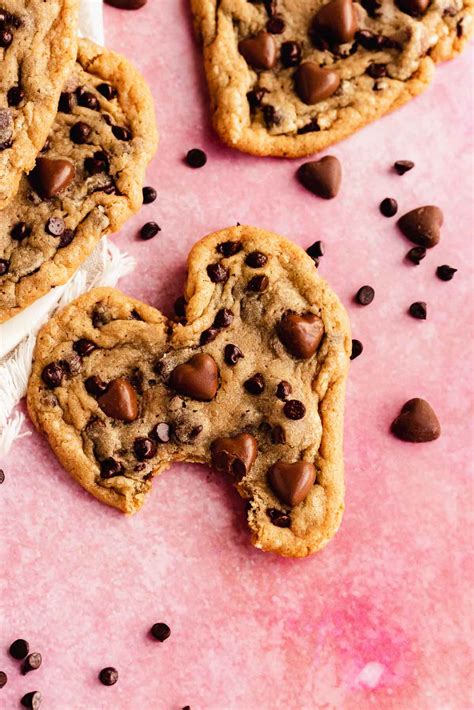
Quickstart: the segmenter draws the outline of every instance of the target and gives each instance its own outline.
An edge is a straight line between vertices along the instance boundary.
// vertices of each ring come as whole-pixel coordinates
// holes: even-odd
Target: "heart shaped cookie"
[[[255,546],[289,556],[304,556],[321,548],[337,530],[342,515],[344,491],[342,449],[343,399],[351,345],[347,316],[338,299],[318,275],[312,259],[301,249],[281,237],[255,228],[239,226],[212,234],[196,244],[190,253],[185,291],[185,317],[171,323],[160,312],[113,289],[94,289],[59,312],[39,333],[28,391],[28,408],[34,423],[45,434],[62,465],[90,492],[100,500],[129,514],[139,509],[151,488],[152,478],[177,460],[209,464],[232,479],[242,497],[248,501],[248,522]]]

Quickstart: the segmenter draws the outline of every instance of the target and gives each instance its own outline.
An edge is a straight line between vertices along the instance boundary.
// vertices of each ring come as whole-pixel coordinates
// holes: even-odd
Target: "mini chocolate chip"
[[[11,230],[10,235],[15,241],[20,241],[27,237],[31,234],[31,228],[24,222],[17,222]]]
[[[254,111],[261,106],[264,95],[268,93],[268,89],[260,88],[248,92],[246,95],[249,104],[250,110]]]
[[[386,217],[392,217],[397,213],[398,209],[398,205],[397,201],[393,198],[387,198],[389,197],[383,199],[379,206],[379,209],[382,215]]]
[[[5,479],[5,474],[3,470],[1,468],[0,471],[0,485],[4,483]]]
[[[352,349],[350,357],[351,361],[352,360],[356,359],[362,352],[363,351],[363,347],[362,342],[356,339],[352,339]]]
[[[31,710],[39,710],[42,702],[42,694],[38,691],[32,691],[25,694],[21,699],[21,704],[25,707]]]
[[[436,274],[440,280],[444,281],[448,281],[452,280],[453,276],[458,270],[448,265],[442,265],[437,267]]]
[[[127,142],[131,140],[132,136],[131,132],[128,128],[114,125],[112,128],[112,133],[118,140]]]
[[[91,395],[95,397],[99,397],[100,395],[104,394],[107,389],[107,385],[98,375],[93,375],[85,380],[84,385],[87,392]]]
[[[277,385],[276,392],[276,397],[284,401],[290,395],[292,391],[292,387],[290,383],[286,381],[282,381]]]
[[[266,29],[268,33],[275,34],[282,34],[285,29],[285,22],[283,18],[278,15],[274,15],[267,21],[266,25]]]
[[[371,63],[367,68],[365,73],[369,76],[374,79],[385,77],[387,74],[387,68],[386,64],[378,63]]]
[[[63,248],[67,246],[71,243],[74,238],[76,232],[72,229],[65,229],[60,239],[58,246],[58,248]]]
[[[158,641],[163,642],[168,639],[171,633],[170,628],[167,624],[160,622],[154,624],[151,628],[150,632],[153,637]]]
[[[244,357],[242,352],[236,345],[232,344],[227,344],[224,349],[224,359],[226,363],[230,366],[234,366],[238,361],[240,359]]]
[[[48,387],[52,389],[57,387],[61,385],[65,373],[63,366],[58,362],[53,361],[44,368],[42,372],[42,380]]]
[[[200,168],[204,166],[207,162],[207,158],[206,154],[202,149],[195,148],[188,151],[185,159],[188,166],[192,168]]]
[[[140,236],[142,240],[148,240],[156,236],[161,229],[156,222],[148,222],[143,225],[140,231]]]
[[[110,84],[105,82],[100,84],[96,87],[97,91],[109,101],[117,96],[117,90]]]
[[[73,142],[77,144],[82,144],[86,143],[91,133],[91,127],[87,124],[81,121],[79,121],[72,126],[70,130],[70,137]]]
[[[464,33],[463,20],[465,18],[462,18],[457,22],[456,27],[456,35],[459,39],[460,38],[462,37]]]
[[[17,639],[10,645],[9,650],[10,655],[16,660],[22,660],[28,655],[29,651],[29,644],[26,640],[22,639]]]
[[[268,129],[275,125],[278,125],[281,121],[281,117],[280,113],[276,110],[274,106],[267,103],[263,108],[263,116],[265,124]]]
[[[153,187],[149,186],[145,186],[142,190],[143,198],[143,202],[144,204],[148,204],[152,203],[156,200],[157,196],[157,192],[156,191]]]
[[[103,172],[107,171],[109,167],[109,162],[107,154],[103,151],[95,151],[92,157],[86,157],[84,161],[84,165],[85,169],[90,175],[94,175]]]
[[[62,92],[60,96],[58,110],[60,112],[68,114],[72,113],[73,110],[76,104],[75,96],[73,92]]]
[[[212,263],[207,266],[207,273],[210,279],[214,283],[218,283],[227,281],[229,274],[229,270],[223,266],[219,263]]]
[[[316,259],[323,256],[325,252],[325,245],[323,241],[319,240],[306,249],[306,252],[311,258]]]
[[[273,444],[277,445],[286,443],[286,435],[284,430],[281,425],[277,425],[272,428],[271,435],[271,439]]]
[[[309,123],[302,127],[298,129],[297,134],[302,135],[313,132],[317,132],[321,130],[316,118],[313,118]]]
[[[284,414],[287,418],[293,420],[297,420],[301,419],[305,416],[306,410],[305,406],[301,401],[297,400],[289,400],[285,402],[283,409]]]
[[[13,107],[17,107],[21,103],[25,96],[24,92],[20,86],[13,86],[8,90],[7,94],[7,98],[8,106]]]
[[[5,29],[0,29],[0,47],[3,48],[8,48],[10,45],[13,39],[13,35],[9,30]]]
[[[0,689],[4,687],[7,683],[8,678],[5,672],[1,671],[0,672]]]
[[[100,107],[98,100],[95,95],[90,92],[86,91],[80,88],[76,92],[77,100],[79,105],[87,108],[91,110],[98,111]]]
[[[241,251],[242,247],[241,242],[235,241],[226,241],[228,242],[223,242],[219,244],[215,249],[226,258],[233,256]]]
[[[200,339],[200,345],[202,346],[207,344],[213,341],[217,336],[219,332],[218,329],[212,327],[207,329],[201,332]]]
[[[48,219],[45,228],[46,232],[51,235],[56,237],[60,237],[64,232],[65,228],[65,224],[63,219],[59,217],[52,217]]]
[[[268,278],[265,274],[261,274],[253,277],[248,283],[246,287],[246,291],[257,292],[264,292],[268,288],[269,282]]]
[[[394,163],[393,167],[395,171],[400,176],[411,170],[415,166],[414,162],[407,160],[399,160]]]
[[[31,653],[25,658],[21,667],[21,674],[25,675],[30,672],[36,670],[40,667],[42,662],[42,658],[41,654],[37,652]]]
[[[117,683],[118,679],[118,671],[113,667],[106,667],[101,670],[99,674],[99,679],[102,684],[107,686],[111,686]]]
[[[110,457],[100,462],[100,474],[101,478],[106,479],[124,474],[124,468],[122,464],[113,458]]]
[[[73,348],[76,353],[83,357],[90,355],[97,347],[94,342],[85,338],[81,338],[73,343]]]
[[[229,309],[225,308],[218,311],[214,319],[213,327],[221,329],[229,327],[232,323],[234,318],[234,313]]]
[[[168,424],[164,422],[162,422],[155,425],[149,433],[150,438],[157,443],[168,443],[170,439],[170,428]]]
[[[259,251],[255,251],[248,254],[245,260],[246,265],[252,268],[260,268],[266,265],[268,259],[266,255]]]
[[[284,67],[288,68],[296,66],[301,63],[301,48],[298,42],[294,41],[288,41],[281,44],[280,57],[282,63]]]
[[[135,439],[133,446],[136,458],[140,461],[148,460],[152,458],[156,455],[157,449],[156,445],[150,438],[144,437],[139,437]]]
[[[364,284],[358,291],[356,295],[356,299],[359,304],[364,306],[368,305],[373,301],[375,293],[374,289],[370,286]]]
[[[426,302],[420,302],[415,302],[410,305],[409,310],[409,314],[414,318],[419,319],[426,320],[427,314],[427,306]]]
[[[267,515],[270,519],[273,524],[278,527],[285,528],[291,527],[291,517],[286,513],[275,508],[268,508],[266,511]]]
[[[425,258],[427,252],[425,247],[417,246],[419,247],[414,247],[410,249],[406,256],[408,260],[410,260],[414,265],[419,265],[420,261]]]
[[[246,391],[253,395],[259,395],[263,393],[265,386],[264,376],[260,373],[256,373],[250,378],[246,380],[243,384]]]
[[[9,260],[1,259],[0,260],[0,276],[2,276],[8,273],[10,264]]]

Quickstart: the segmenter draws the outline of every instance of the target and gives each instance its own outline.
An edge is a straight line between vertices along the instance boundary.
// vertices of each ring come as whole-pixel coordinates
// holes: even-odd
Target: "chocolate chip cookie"
[[[77,21],[79,0],[0,0],[0,210],[4,207],[16,193],[22,172],[31,170],[37,154],[43,146],[56,114],[59,95],[63,84],[73,68],[77,50]]]
[[[60,96],[58,112],[52,129],[32,172],[22,178],[17,195],[0,214],[0,322],[9,318],[57,285],[65,283],[93,249],[103,235],[118,230],[125,220],[141,206],[143,180],[146,167],[155,150],[157,139],[152,97],[142,77],[124,58],[87,40],[80,40],[76,65]]]
[[[215,129],[227,145],[253,154],[295,157],[304,156],[323,149],[349,135],[369,122],[400,106],[425,89],[433,74],[434,62],[451,58],[460,51],[472,30],[473,0],[376,0],[322,0],[191,0],[197,34],[203,45],[205,68],[210,91],[212,116]]]
[[[188,276],[177,322],[169,322],[160,312],[113,289],[94,289],[62,310],[39,332],[28,391],[28,408],[36,427],[44,432],[62,465],[96,498],[126,513],[138,511],[150,489],[152,478],[178,460],[209,464],[233,481],[242,497],[248,501],[247,516],[255,546],[287,556],[305,556],[323,547],[336,532],[342,515],[344,491],[342,445],[344,387],[352,345],[345,311],[324,280],[318,276],[313,260],[300,248],[281,237],[256,228],[240,226],[214,233],[193,246],[188,262]]]

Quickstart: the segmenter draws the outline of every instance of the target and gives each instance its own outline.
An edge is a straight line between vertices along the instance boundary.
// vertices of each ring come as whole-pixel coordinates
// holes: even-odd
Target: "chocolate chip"
[[[456,27],[456,35],[459,39],[460,38],[463,36],[464,32],[463,19],[465,18],[462,18],[457,22]]]
[[[84,385],[87,392],[91,395],[95,397],[99,397],[100,395],[104,394],[107,389],[107,385],[98,375],[93,375],[85,380]]]
[[[2,276],[8,273],[10,264],[9,260],[1,259],[0,260],[0,276]]]
[[[175,315],[180,319],[184,319],[186,315],[186,300],[184,296],[179,296],[175,301],[173,306]]]
[[[189,167],[194,168],[200,168],[204,166],[207,162],[207,158],[206,154],[202,149],[195,148],[188,151],[186,155],[186,162]]]
[[[207,273],[210,279],[214,283],[218,283],[227,281],[229,274],[229,270],[223,266],[219,263],[212,263],[207,266]]]
[[[29,654],[25,659],[21,667],[21,674],[25,675],[30,672],[38,669],[41,665],[42,661],[42,657],[40,653],[35,652]]]
[[[119,9],[130,10],[136,10],[141,8],[145,6],[148,0],[105,0],[108,4]]]
[[[259,251],[255,251],[248,254],[245,260],[246,265],[252,268],[260,268],[266,265],[268,259],[266,255]]]
[[[30,236],[32,229],[24,222],[19,222],[15,224],[11,230],[10,235],[15,241],[20,241],[29,236]]]
[[[444,281],[448,281],[452,280],[453,276],[458,270],[448,265],[442,265],[437,267],[436,274],[440,280]]]
[[[63,378],[65,374],[63,366],[58,362],[53,361],[44,368],[42,372],[42,379],[45,384],[51,389],[55,388],[61,385]]]
[[[365,73],[369,76],[374,79],[378,79],[387,76],[387,65],[380,63],[371,63],[367,68]]]
[[[419,265],[420,261],[425,258],[427,252],[425,247],[418,246],[420,247],[414,247],[407,252],[406,258],[416,265]]]
[[[297,133],[300,135],[303,135],[308,133],[317,132],[321,130],[316,118],[313,118],[309,123],[302,127],[298,129]]]
[[[288,68],[300,65],[301,59],[301,48],[298,42],[294,41],[288,41],[283,43],[282,44],[280,50],[280,58],[282,63],[284,67]]]
[[[263,107],[263,116],[266,127],[270,129],[272,127],[279,124],[281,121],[281,116],[279,112],[278,112],[273,105],[268,104]]]
[[[150,438],[157,443],[168,443],[170,439],[170,428],[168,424],[164,422],[162,422],[155,425],[149,433]]]
[[[137,392],[129,380],[122,377],[119,377],[111,381],[108,386],[106,391],[98,397],[98,403],[103,412],[109,417],[118,420],[129,423],[137,419],[138,415],[138,405]]]
[[[31,710],[39,710],[42,702],[42,694],[38,691],[33,691],[24,695],[21,699],[21,704],[25,707]]]
[[[291,394],[292,390],[291,384],[286,381],[282,381],[277,385],[276,392],[276,397],[281,400],[285,401],[290,394]]]
[[[59,217],[50,217],[46,223],[45,228],[46,232],[51,235],[56,237],[60,237],[63,233],[65,229],[65,224],[63,219]]]
[[[112,128],[112,133],[118,140],[126,142],[130,141],[132,137],[132,133],[128,128],[114,125]]]
[[[286,443],[286,435],[284,430],[281,425],[277,425],[272,428],[271,435],[271,439],[273,444],[278,445],[282,445]]]
[[[306,253],[313,259],[317,259],[323,256],[325,252],[325,245],[323,241],[319,240],[314,242],[311,246],[306,249]]]
[[[340,85],[340,77],[338,73],[330,69],[322,68],[317,63],[310,61],[305,61],[299,65],[294,75],[294,82],[295,90],[302,102],[308,105],[313,105],[329,97],[335,93]]]
[[[255,276],[247,283],[246,290],[252,292],[263,292],[267,289],[269,285],[269,281],[268,277],[264,274],[260,274]]]
[[[392,433],[401,440],[413,443],[420,443],[432,441],[440,437],[441,431],[440,425],[437,417],[431,406],[427,401],[420,398],[413,398],[404,404],[399,415],[395,419],[392,423],[391,428]]]
[[[28,655],[29,651],[29,644],[26,640],[22,639],[17,639],[10,645],[9,650],[10,655],[16,660],[22,660]]]
[[[24,92],[20,86],[13,86],[8,90],[7,94],[7,98],[8,106],[13,107],[17,107],[23,100],[25,96]]]
[[[218,311],[214,319],[214,323],[213,324],[215,328],[223,329],[228,327],[232,324],[234,317],[234,313],[229,309],[225,308]]]
[[[290,354],[297,358],[304,359],[308,359],[315,354],[319,346],[324,335],[324,325],[320,317],[315,314],[309,313],[299,315],[289,311],[285,313],[277,324],[276,328],[278,336],[282,343]]]
[[[0,671],[0,689],[4,687],[7,683],[8,678],[7,677],[6,673],[2,671]]]
[[[415,302],[410,305],[409,310],[409,314],[414,318],[419,319],[426,320],[427,314],[427,306],[426,302],[420,302]]]
[[[211,355],[204,353],[199,353],[192,356],[188,361],[181,364],[174,368],[169,378],[169,386],[182,395],[201,401],[211,401],[215,396],[217,392],[219,381],[219,371],[216,363]]]
[[[246,95],[251,111],[255,112],[254,111],[261,106],[264,95],[268,93],[268,89],[260,88],[248,92]]]
[[[133,447],[136,458],[140,461],[148,460],[152,458],[156,455],[157,449],[156,445],[150,438],[144,437],[139,437],[135,439]]]
[[[5,474],[3,470],[1,468],[0,471],[0,485],[4,483],[5,479]]]
[[[0,47],[3,48],[8,48],[10,45],[13,39],[13,35],[9,30],[5,29],[0,29]]]
[[[112,477],[123,475],[125,471],[123,465],[112,457],[110,457],[100,462],[100,475],[102,479],[108,479]]]
[[[275,34],[282,34],[285,29],[285,21],[281,16],[275,15],[269,19],[266,24],[266,29],[268,33]]]
[[[107,686],[111,686],[117,683],[118,679],[118,671],[113,667],[106,667],[101,670],[99,674],[99,679],[102,684]]]
[[[260,70],[271,69],[274,65],[276,61],[276,45],[272,35],[268,32],[261,30],[255,37],[248,37],[242,40],[238,44],[238,49],[240,53],[246,61],[253,69]]]
[[[156,236],[161,229],[157,223],[150,221],[152,222],[145,223],[142,227],[140,231],[140,236],[142,240],[148,240]]]
[[[230,366],[234,366],[238,361],[240,359],[244,357],[242,352],[236,345],[232,344],[227,344],[224,349],[224,359],[226,363]]]
[[[223,242],[219,244],[215,249],[226,258],[233,256],[241,251],[242,247],[241,242],[235,241],[226,241],[228,242]]]
[[[73,92],[62,92],[60,96],[58,110],[60,112],[68,114],[71,114],[76,104],[76,100],[75,96]]]
[[[402,12],[404,12],[414,17],[417,17],[423,14],[427,8],[429,4],[430,0],[396,0],[396,4]]]
[[[392,217],[397,213],[398,209],[398,205],[397,201],[393,198],[387,198],[389,197],[383,199],[379,206],[379,209],[382,215],[386,217]]]
[[[87,108],[91,110],[98,111],[100,107],[98,100],[95,95],[90,92],[86,91],[80,86],[76,91],[77,100],[79,105],[83,107]]]
[[[200,336],[200,345],[202,346],[207,344],[213,341],[217,336],[219,332],[217,328],[210,327],[212,328],[205,329]]]
[[[364,306],[368,305],[373,301],[375,293],[374,289],[370,286],[364,284],[358,291],[356,295],[356,300],[359,304]]]
[[[117,90],[110,84],[105,82],[100,84],[96,87],[97,91],[109,101],[117,96]]]
[[[73,348],[76,353],[83,357],[90,355],[97,347],[93,341],[83,338],[73,343]]]
[[[361,45],[364,49],[371,50],[392,49],[401,50],[402,48],[401,44],[396,40],[390,37],[375,33],[369,30],[360,30],[355,36],[357,43]]]
[[[356,339],[352,339],[352,349],[350,357],[351,361],[352,360],[356,359],[362,352],[363,351],[363,347],[362,342]]]
[[[81,121],[79,121],[72,126],[70,130],[70,137],[73,142],[77,144],[82,144],[86,143],[92,131],[91,127],[87,124]]]
[[[256,373],[250,378],[246,380],[243,384],[246,391],[253,395],[257,396],[262,394],[265,388],[265,383],[263,375],[260,373]]]
[[[275,526],[283,528],[287,528],[291,527],[291,519],[290,515],[286,513],[275,508],[268,508],[266,511],[267,515]]]
[[[92,157],[86,157],[84,161],[84,165],[86,172],[90,175],[94,175],[103,172],[107,171],[109,167],[109,162],[107,154],[103,151],[96,151]]]
[[[152,203],[156,200],[157,196],[157,192],[156,191],[153,187],[149,186],[145,186],[142,190],[143,198],[143,202],[144,204],[148,204]]]
[[[411,170],[415,166],[414,162],[407,160],[400,160],[395,162],[393,166],[395,171],[400,176]]]
[[[163,642],[168,639],[171,633],[170,628],[167,624],[160,622],[154,624],[151,628],[150,632],[153,637],[158,641]]]
[[[67,246],[71,243],[74,238],[76,232],[72,229],[65,229],[60,239],[58,246],[58,248],[63,248]]]
[[[285,402],[283,409],[284,414],[287,418],[293,420],[297,420],[301,419],[305,416],[306,410],[305,406],[301,401],[297,400],[289,400]]]

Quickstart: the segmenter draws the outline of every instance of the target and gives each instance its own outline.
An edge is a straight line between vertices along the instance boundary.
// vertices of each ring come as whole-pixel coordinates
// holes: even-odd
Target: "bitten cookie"
[[[142,77],[126,59],[87,40],[80,40],[77,63],[60,96],[58,113],[51,131],[32,172],[22,178],[17,195],[0,214],[0,322],[8,319],[57,285],[65,283],[90,253],[102,236],[116,230],[142,205],[142,186],[146,167],[156,148],[157,138],[152,97]]]
[[[386,113],[400,106],[425,89],[433,75],[434,62],[451,58],[460,51],[472,30],[473,0],[360,0],[328,0],[191,0],[197,34],[203,46],[205,68],[210,94],[213,125],[221,139],[230,146],[252,154],[293,157],[304,156],[324,149]]]
[[[77,50],[77,20],[79,0],[0,0],[0,210],[4,207],[16,193],[22,173],[30,170],[47,137],[55,116],[61,87],[73,68]]]
[[[245,226],[220,230],[197,243],[189,255],[183,319],[171,324],[160,312],[113,289],[96,289],[77,299],[53,318],[39,333],[28,391],[28,407],[35,426],[45,434],[62,465],[96,498],[129,514],[139,509],[151,487],[151,479],[175,461],[205,462],[228,476],[248,503],[248,522],[256,547],[288,556],[305,556],[323,547],[334,535],[342,518],[344,491],[342,442],[344,393],[351,343],[348,321],[343,308],[324,280],[319,277],[313,261],[303,250],[280,236]]]

